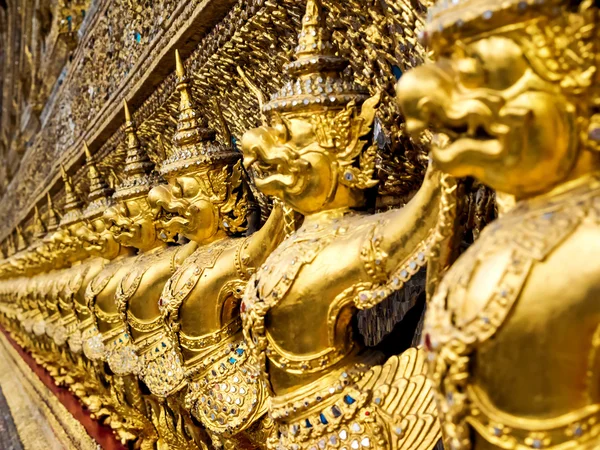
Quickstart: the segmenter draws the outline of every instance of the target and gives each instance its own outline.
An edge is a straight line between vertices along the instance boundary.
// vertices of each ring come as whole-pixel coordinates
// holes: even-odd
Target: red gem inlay
[[[428,332],[425,334],[425,338],[424,340],[425,346],[428,351],[432,351],[432,347],[431,338]]]

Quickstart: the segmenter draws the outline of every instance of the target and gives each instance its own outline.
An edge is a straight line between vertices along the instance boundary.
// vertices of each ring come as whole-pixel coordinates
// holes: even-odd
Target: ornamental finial
[[[154,168],[154,164],[149,158],[146,152],[142,147],[137,135],[137,131],[135,123],[132,119],[130,111],[127,103],[124,99],[125,131],[127,142],[127,152],[125,164],[123,171],[123,180],[120,185],[116,188],[113,198],[119,200],[142,196],[147,194],[154,184],[158,181],[156,177],[153,173]]]
[[[34,208],[33,231],[33,237],[36,239],[40,239],[44,237],[47,231],[44,223],[39,212],[37,205],[35,205]]]
[[[368,98],[368,91],[345,78],[342,73],[349,63],[347,59],[337,55],[331,40],[331,35],[326,24],[320,0],[308,0],[305,15],[302,21],[302,29],[296,49],[296,59],[284,67],[293,78],[281,90],[272,97],[270,102],[263,107],[265,112],[273,111],[288,112],[299,110],[330,108],[342,108],[352,101],[361,103]]]
[[[51,197],[49,193],[47,193],[47,206],[48,214],[47,227],[47,231],[50,232],[54,231],[57,229],[61,219],[61,216],[55,208]]]
[[[88,175],[90,187],[88,197],[88,205],[84,212],[84,217],[89,220],[93,219],[102,215],[105,210],[112,205],[112,199],[113,191],[108,185],[102,176],[95,164],[88,146],[84,140],[84,150],[88,167]]]
[[[16,229],[16,248],[17,252],[24,251],[27,247],[27,242],[22,232],[21,226],[17,224]]]
[[[67,226],[79,221],[83,218],[81,213],[82,203],[77,196],[74,190],[71,178],[67,174],[63,165],[61,163],[61,174],[63,179],[65,191],[65,197],[64,214],[60,222],[60,226]]]
[[[180,95],[179,114],[177,122],[177,129],[173,138],[173,145],[171,151],[167,153],[167,158],[162,163],[160,171],[162,175],[167,175],[172,173],[194,171],[201,165],[221,161],[225,163],[240,158],[239,154],[217,142],[215,131],[207,127],[206,123],[200,115],[196,107],[191,91],[191,83],[181,60],[180,54],[177,50],[175,54],[176,60],[177,90]]]

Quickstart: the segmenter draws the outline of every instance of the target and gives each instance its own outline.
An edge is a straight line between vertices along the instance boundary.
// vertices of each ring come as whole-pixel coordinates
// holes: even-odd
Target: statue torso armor
[[[75,316],[73,320],[65,321],[65,325],[68,338],[68,345],[72,352],[77,354],[81,352],[83,343],[82,330],[82,324],[89,325],[91,320],[86,298],[87,287],[90,283],[109,262],[108,260],[101,258],[94,258],[85,262],[83,267],[79,270],[76,277],[69,285],[70,294],[72,298],[72,304]]]
[[[595,448],[598,443],[600,404],[597,383],[600,360],[598,356],[600,309],[597,299],[600,292],[600,229],[598,220],[600,211],[600,182],[595,178],[590,182],[554,197],[539,198],[524,202],[484,230],[478,241],[460,258],[445,277],[432,300],[427,317],[425,341],[431,352],[431,374],[438,389],[440,414],[449,448],[461,449],[524,448]],[[519,371],[502,370],[509,363]]]
[[[176,258],[178,253],[184,247],[168,247],[139,255],[119,280],[115,293],[115,300],[119,321],[115,328],[114,336],[107,345],[107,360],[112,371],[119,375],[124,375],[138,372],[139,367],[138,353],[143,353],[146,348],[154,344],[161,326],[158,304],[161,290],[164,284],[173,273],[177,266]]]
[[[159,304],[165,325],[165,332],[142,357],[141,374],[146,384],[154,395],[167,396],[179,389],[187,378],[186,407],[203,423],[210,433],[217,435],[231,436],[244,430],[265,413],[265,395],[264,388],[257,378],[249,375],[245,365],[248,354],[241,332],[241,321],[239,317],[239,302],[248,279],[244,251],[249,238],[242,239],[226,238],[199,248],[188,258],[165,285]]]
[[[87,308],[90,313],[90,319],[81,323],[81,327],[84,353],[90,360],[105,360],[105,344],[121,331],[119,327],[121,323],[115,300],[115,293],[121,278],[129,271],[129,267],[135,262],[136,257],[126,256],[114,260],[105,266],[101,272],[90,281],[86,288],[85,297]]]
[[[65,275],[67,273],[67,269],[59,270],[54,273],[55,279],[54,277],[49,280],[48,289],[45,299],[46,308],[48,312],[48,316],[45,321],[45,332],[50,338],[54,339],[54,332],[61,316],[60,317],[59,303],[63,294],[64,287],[68,279]]]
[[[54,340],[57,345],[62,345],[68,340],[71,349],[78,353],[80,349],[80,337],[75,336],[73,340],[69,339],[74,332],[78,331],[77,310],[77,296],[85,287],[84,283],[86,280],[94,261],[87,260],[66,270],[64,276],[65,280],[63,288],[59,295],[58,305],[61,318],[56,325],[54,333]]]
[[[377,215],[364,215],[347,210],[322,212],[316,221],[307,222],[275,250],[248,285],[241,311],[245,310],[244,323],[248,341],[252,340],[256,358],[275,393],[272,399],[271,414],[278,424],[279,435],[271,445],[286,448],[335,448],[345,445],[351,448],[401,448],[406,439],[412,440],[412,427],[404,422],[415,406],[430,419],[420,432],[419,442],[425,448],[433,446],[439,434],[436,428],[433,401],[425,375],[425,361],[423,350],[412,349],[380,366],[381,356],[374,352],[361,352],[361,345],[353,334],[352,319],[357,308],[368,308],[384,300],[420,269],[425,262],[426,242],[390,276],[386,269],[386,254],[378,247],[388,220],[394,212]],[[404,383],[412,383],[424,400],[416,405],[407,398],[392,400]]]

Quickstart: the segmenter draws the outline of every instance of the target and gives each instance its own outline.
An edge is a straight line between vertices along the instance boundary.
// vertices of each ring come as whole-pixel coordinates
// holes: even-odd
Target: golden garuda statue
[[[78,242],[76,234],[78,229],[83,226],[82,203],[76,195],[71,180],[61,165],[61,170],[66,196],[64,210],[57,231],[52,235],[51,240],[60,251],[65,267],[60,269],[61,275],[54,280],[54,291],[46,303],[52,312],[46,321],[46,332],[59,347],[66,343],[68,336],[66,326],[70,325],[75,319],[72,301],[72,285],[76,289],[75,285],[79,284],[82,279],[79,275],[82,268],[81,260],[86,256]]]
[[[160,173],[169,183],[155,187],[149,194],[150,204],[163,210],[161,217],[162,228],[185,237],[198,246],[195,252],[188,257],[166,284],[159,302],[164,329],[141,357],[140,375],[152,393],[159,397],[180,397],[180,402],[207,430],[216,446],[231,448],[237,443],[252,442],[254,447],[261,446],[265,424],[256,423],[265,414],[267,395],[263,383],[255,377],[248,378],[246,364],[249,355],[243,340],[239,306],[247,281],[285,236],[282,209],[276,206],[269,219],[260,231],[244,238],[242,234],[247,229],[248,200],[249,190],[243,175],[240,153],[216,141],[215,132],[206,126],[191,96],[190,83],[177,51],[176,62],[180,100],[178,121],[172,149],[161,164]]]
[[[245,166],[255,174],[255,186],[265,194],[279,199],[305,217],[302,226],[277,247],[248,283],[241,308],[246,340],[256,361],[252,374],[260,373],[272,392],[269,412],[277,428],[267,443],[269,448],[302,449],[374,448],[381,449],[430,449],[436,444],[440,432],[430,383],[426,378],[425,350],[412,348],[387,360],[379,353],[365,348],[354,325],[357,311],[375,306],[401,287],[426,264],[439,209],[440,193],[440,172],[429,171],[421,189],[403,209],[374,215],[363,212],[366,202],[365,191],[374,186],[375,146],[369,143],[379,95],[373,95],[343,75],[348,61],[336,53],[323,18],[320,1],[308,0],[294,61],[286,66],[291,79],[262,109],[271,124],[247,132],[242,139]]]
[[[116,241],[103,218],[104,211],[113,206],[115,202],[112,198],[114,191],[103,178],[98,169],[86,144],[84,144],[84,148],[88,167],[88,177],[90,186],[88,197],[88,204],[82,213],[87,223],[78,232],[83,248],[90,256],[102,262],[102,266],[91,274],[84,284],[84,294],[75,298],[75,310],[77,314],[79,323],[79,337],[84,354],[92,361],[104,359],[103,341],[98,332],[97,318],[95,314],[97,297],[105,290],[117,271],[122,266],[121,261],[132,256],[134,249],[122,245]],[[114,291],[108,289],[106,293],[111,292],[114,296]]]
[[[430,374],[436,390],[445,441],[448,449],[595,449],[600,447],[599,338],[598,293],[600,289],[600,72],[600,6],[597,1],[539,0],[479,0],[441,1],[431,11],[425,37],[437,61],[403,75],[398,88],[409,131],[417,133],[429,124],[440,137],[430,151],[436,167],[455,176],[472,175],[501,193],[515,197],[515,206],[486,228],[473,246],[454,264],[429,302],[424,337],[431,362]]]
[[[117,240],[123,245],[137,249],[138,253],[118,282],[114,299],[120,322],[115,328],[114,335],[107,344],[106,357],[112,372],[121,375],[138,374],[138,353],[152,345],[161,326],[160,321],[159,299],[162,288],[181,262],[194,248],[194,244],[177,247],[169,247],[161,235],[156,222],[157,210],[148,203],[148,193],[158,181],[158,177],[154,174],[154,164],[149,158],[137,136],[135,124],[125,103],[126,132],[128,143],[128,150],[124,180],[117,188],[113,196],[117,203],[104,212],[104,217]]]

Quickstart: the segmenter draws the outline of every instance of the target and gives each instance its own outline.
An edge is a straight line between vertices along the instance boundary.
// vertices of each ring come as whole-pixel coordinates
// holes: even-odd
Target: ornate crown
[[[37,205],[35,205],[34,208],[33,231],[33,236],[35,240],[41,240],[46,234],[47,230],[39,212]]]
[[[292,79],[285,84],[281,90],[272,96],[270,102],[265,105],[263,109],[265,113],[275,111],[280,112],[305,111],[311,107],[316,109],[329,108],[341,109],[352,101],[360,103],[369,98],[369,92],[344,76],[342,72],[348,65],[348,60],[337,55],[331,41],[331,37],[324,23],[324,19],[320,0],[308,0],[305,15],[302,21],[302,30],[299,36],[299,42],[296,48],[296,60],[286,65],[285,69],[290,75]]]
[[[65,203],[63,215],[60,224],[61,227],[65,227],[77,222],[83,220],[83,217],[81,209],[83,205],[81,201],[77,196],[74,191],[71,178],[67,174],[62,163],[61,166],[61,172],[65,189]]]
[[[135,124],[132,120],[130,112],[127,104],[124,100],[125,126],[125,132],[127,136],[127,154],[125,164],[123,171],[123,180],[117,187],[113,195],[113,199],[118,200],[123,200],[145,196],[158,181],[158,176],[153,172],[154,168],[154,164],[149,158],[147,154],[142,147],[138,138]]]
[[[541,14],[549,16],[559,16],[563,11],[564,7],[571,7],[582,1],[563,0],[438,0],[436,4],[429,8],[427,24],[422,36],[425,40],[436,39],[443,35],[446,39],[441,43],[452,44],[452,39],[447,39],[454,34],[464,35],[474,35],[509,24],[521,22],[530,18]]]
[[[176,71],[178,80],[177,89],[180,94],[179,114],[176,133],[173,138],[173,145],[160,167],[160,174],[165,175],[195,171],[202,165],[218,162],[227,163],[240,159],[241,155],[216,141],[214,130],[209,129],[197,110],[190,91],[190,80],[187,76],[178,51],[176,49]]]
[[[58,227],[61,220],[61,216],[55,208],[51,197],[49,193],[47,193],[47,205],[48,217],[46,225],[47,230],[49,233],[55,231]]]
[[[88,175],[90,186],[88,198],[88,205],[84,211],[84,218],[91,220],[101,216],[114,202],[112,198],[113,191],[102,177],[95,164],[93,161],[92,156],[86,142],[84,142],[84,149],[89,172],[88,170]]]
[[[17,224],[15,234],[16,232],[16,247],[17,253],[26,249],[28,245],[26,240],[22,232],[21,226]]]

